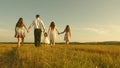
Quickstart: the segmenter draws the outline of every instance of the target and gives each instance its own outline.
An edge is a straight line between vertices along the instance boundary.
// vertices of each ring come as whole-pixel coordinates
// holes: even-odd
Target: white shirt
[[[37,20],[36,18],[30,26],[30,29],[33,25],[34,27],[34,29],[43,29],[41,28],[45,29],[45,27],[43,21],[39,18],[37,18]]]

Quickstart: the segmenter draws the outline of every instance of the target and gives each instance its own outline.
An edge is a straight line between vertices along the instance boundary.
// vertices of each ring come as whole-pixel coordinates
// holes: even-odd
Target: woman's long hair
[[[54,29],[55,27],[55,23],[53,22],[52,21],[50,25],[51,29]]]
[[[16,27],[23,27],[23,18],[19,18],[18,23],[17,21]]]

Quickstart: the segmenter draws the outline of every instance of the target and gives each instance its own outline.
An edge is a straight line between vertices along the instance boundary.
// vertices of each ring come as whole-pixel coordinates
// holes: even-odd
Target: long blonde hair
[[[71,30],[70,31],[70,26],[68,25],[66,25],[66,27],[64,31],[66,32],[70,32]]]

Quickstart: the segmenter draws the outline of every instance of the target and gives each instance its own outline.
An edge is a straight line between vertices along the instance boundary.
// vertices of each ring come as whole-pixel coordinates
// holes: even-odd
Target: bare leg
[[[66,46],[67,45],[67,41],[65,41]]]
[[[55,40],[53,40],[53,44],[55,47]]]
[[[52,47],[52,40],[50,40],[50,44]]]
[[[18,43],[17,47],[20,47],[20,43],[21,41],[19,37],[18,39]]]
[[[22,38],[22,46],[24,43],[24,38]]]
[[[69,41],[66,41],[67,46],[69,43]]]
[[[68,45],[69,43],[69,41],[67,40],[65,40],[65,44]]]

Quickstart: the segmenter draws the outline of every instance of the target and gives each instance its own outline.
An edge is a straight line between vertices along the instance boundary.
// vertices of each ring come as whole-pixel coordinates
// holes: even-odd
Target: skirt
[[[50,40],[52,40],[52,41],[56,39],[56,31],[52,30],[50,32],[49,38],[50,36]]]
[[[16,27],[15,37],[18,38],[24,38],[25,37],[25,33],[23,29],[17,28]]]
[[[70,38],[69,33],[66,33],[64,37],[64,41],[70,41]]]

